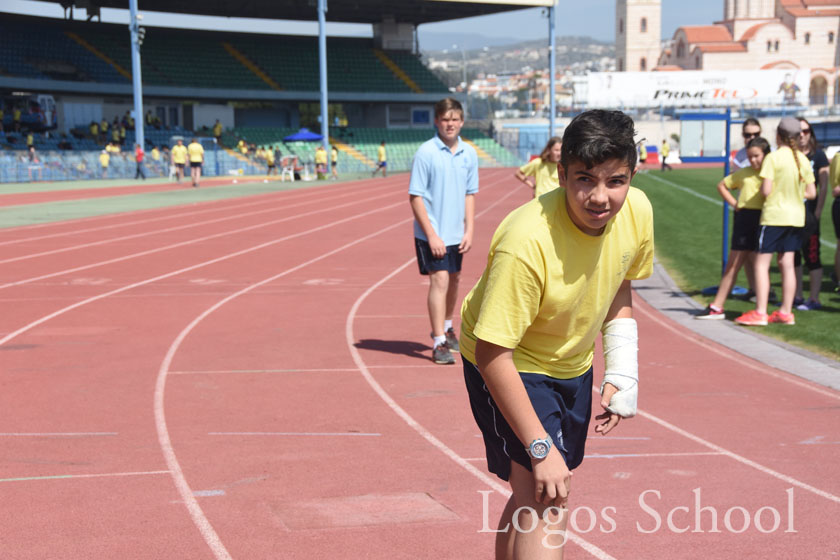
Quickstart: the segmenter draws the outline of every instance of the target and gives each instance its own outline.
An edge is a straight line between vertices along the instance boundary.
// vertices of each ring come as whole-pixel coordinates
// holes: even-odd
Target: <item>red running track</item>
[[[0,230],[0,357],[0,402],[4,528],[0,536],[0,558],[267,558],[490,558],[493,545],[492,525],[506,498],[507,486],[485,473],[482,445],[469,411],[460,368],[431,364],[425,301],[426,285],[415,269],[405,174],[388,178],[25,228]],[[840,553],[835,534],[840,510],[838,393],[783,374],[680,329],[637,297],[636,308],[640,327],[641,413],[606,437],[591,437],[583,465],[575,472],[571,505],[575,528],[565,558],[828,558]],[[480,275],[493,229],[507,212],[527,200],[528,192],[511,180],[511,170],[483,170],[475,245],[465,260],[463,294]]]

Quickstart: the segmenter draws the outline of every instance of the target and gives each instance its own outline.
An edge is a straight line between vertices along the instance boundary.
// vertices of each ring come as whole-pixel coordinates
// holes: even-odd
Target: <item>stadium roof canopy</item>
[[[555,0],[485,0],[481,1],[459,0],[327,0],[327,21],[346,23],[364,23],[373,24],[392,19],[398,23],[409,23],[417,25],[424,23],[444,21],[541,6],[545,7],[552,6]],[[199,3],[175,0],[138,0],[138,10],[211,16],[310,21],[317,20],[317,0],[239,0],[235,2],[228,0],[203,0]],[[127,9],[127,0],[59,0],[63,8],[87,8],[89,14],[94,7]]]

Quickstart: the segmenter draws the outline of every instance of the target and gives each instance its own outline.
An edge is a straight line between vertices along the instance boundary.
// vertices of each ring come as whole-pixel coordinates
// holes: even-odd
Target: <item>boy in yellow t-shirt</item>
[[[199,187],[202,169],[202,165],[204,161],[204,150],[201,144],[194,137],[191,142],[187,147],[187,151],[189,155],[191,174],[192,182],[192,186],[196,188]]]
[[[383,177],[387,177],[387,163],[386,144],[384,140],[383,140],[380,145],[377,149],[377,163],[372,175],[374,177],[381,168]]]
[[[102,150],[100,154],[99,159],[102,170],[102,179],[107,178],[107,174],[110,161],[110,153],[106,150]]]
[[[717,320],[725,318],[724,309],[725,301],[732,289],[740,269],[758,249],[761,211],[764,203],[764,197],[760,191],[762,180],[759,174],[764,159],[771,151],[769,143],[763,137],[755,137],[747,143],[747,157],[750,165],[738,170],[724,178],[717,187],[721,197],[735,210],[729,259],[713,302],[694,318]],[[750,262],[746,268],[750,286],[754,286]],[[740,194],[737,201],[729,190],[739,190]]]
[[[564,543],[565,519],[559,508],[567,506],[572,470],[582,462],[591,411],[594,343],[600,331],[603,335],[605,371],[600,404],[604,409],[594,431],[606,435],[623,418],[635,415],[638,382],[637,331],[633,318],[630,281],[651,276],[653,265],[653,209],[643,192],[630,186],[637,160],[633,120],[619,111],[591,110],[576,116],[565,129],[559,171],[561,187],[515,209],[502,221],[491,242],[487,265],[479,281],[463,301],[460,349],[473,416],[484,436],[489,470],[509,482],[513,493],[498,526],[530,529],[499,534],[499,539],[515,539],[517,550],[542,550],[541,546],[559,548]],[[513,542],[497,542],[504,551]]]
[[[187,148],[183,144],[183,140],[178,138],[176,145],[171,148],[171,159],[172,163],[175,167],[177,183],[180,183],[184,175],[184,169],[187,159]]]
[[[558,187],[559,183],[557,167],[561,154],[562,139],[558,137],[551,137],[538,158],[533,159],[518,169],[515,173],[516,178],[534,190],[534,198],[538,197]]]

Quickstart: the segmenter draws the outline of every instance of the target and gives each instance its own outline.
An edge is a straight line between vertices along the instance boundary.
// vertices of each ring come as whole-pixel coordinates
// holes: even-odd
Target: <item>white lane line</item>
[[[349,367],[347,368],[322,368],[300,369],[271,369],[249,370],[188,370],[170,371],[169,375],[192,375],[215,374],[269,374],[292,373],[358,373],[358,367]],[[368,366],[372,369],[381,369],[392,370],[395,372],[400,372],[407,369],[413,370],[422,369],[439,369],[438,365],[427,365],[417,366],[413,365],[408,369],[405,364],[388,365]]]
[[[378,396],[409,426],[434,447],[461,467],[491,488],[506,497],[511,495],[509,488],[472,465],[469,460],[462,457],[435,436],[418,422],[393,399],[373,377],[355,345],[356,339],[353,330],[354,319],[359,308],[369,295],[389,280],[414,263],[416,259],[412,259],[407,261],[376,283],[369,287],[356,301],[348,314],[345,325],[345,336],[348,349],[362,376]],[[600,560],[617,560],[601,549],[570,531],[567,531],[567,538]],[[512,191],[506,195],[501,197],[476,217],[482,215],[517,191]]]
[[[119,434],[116,432],[41,432],[25,433],[21,432],[19,433],[0,433],[0,437],[91,437],[114,436]]]
[[[644,177],[650,178],[678,189],[691,195],[714,204],[722,208],[723,204],[721,200],[712,198],[697,192],[691,189],[652,174],[645,174]],[[836,250],[836,244],[820,237],[820,243],[825,246]]]
[[[723,454],[719,452],[709,451],[711,452],[684,452],[662,453],[626,453],[604,454],[594,453],[596,454],[585,454],[585,459],[602,459],[625,458],[641,458],[664,457],[683,457],[706,456],[722,456]]]
[[[232,199],[223,199],[207,201],[191,204],[211,204],[216,203],[220,206],[170,214],[144,219],[129,221],[121,221],[117,223],[30,237],[18,238],[4,241],[0,241],[0,246],[35,241],[57,237],[65,237],[85,233],[94,232],[186,217],[191,217],[216,212],[226,212],[231,210],[266,204],[270,199],[279,198],[278,202],[296,201],[307,196],[294,196],[294,194],[326,194],[325,191],[304,189],[300,191],[279,191],[248,196],[248,202],[227,204]],[[43,223],[3,230],[3,233],[13,233],[28,228],[68,225],[100,219],[113,218],[119,214],[107,214],[99,216],[95,216],[75,220]],[[131,211],[133,215],[158,210],[163,211],[170,210],[172,207],[164,207]],[[353,191],[357,196],[359,191]],[[333,193],[326,193],[334,197]],[[281,196],[286,194],[290,196]]]
[[[168,350],[160,367],[157,378],[154,397],[154,409],[155,423],[162,452],[172,475],[176,487],[193,521],[217,560],[227,560],[232,558],[198,503],[185,477],[171,442],[166,421],[164,400],[166,383],[168,372],[175,355],[183,342],[192,330],[207,317],[228,302],[259,287],[334,255],[345,251],[349,248],[411,222],[410,218],[405,219],[325,253],[273,276],[253,284],[220,300],[195,318],[176,337]],[[311,230],[327,229],[348,219],[334,222],[328,226],[320,226]],[[395,204],[384,208],[392,208],[399,205]]]
[[[0,479],[0,483],[7,482],[17,482],[26,481],[47,480],[70,479],[84,479],[89,478],[112,477],[140,476],[166,474],[170,473],[166,470],[160,470],[158,471],[132,472],[110,473],[87,474],[65,475],[57,475],[37,476],[10,478],[6,478]]]
[[[352,202],[279,219],[269,221],[241,228],[189,240],[173,244],[94,263],[26,279],[16,281],[0,285],[0,289],[21,285],[49,278],[98,267],[152,254],[171,249],[195,244],[201,242],[265,227],[285,222],[358,204],[393,196],[393,192],[362,200],[357,199]],[[369,214],[396,206],[397,204],[381,207],[366,213]],[[308,230],[296,235],[304,235],[318,229]],[[168,277],[164,274],[160,279]],[[268,247],[271,243],[262,245]]]
[[[301,437],[308,437],[312,436],[317,437],[321,436],[328,437],[338,437],[342,436],[359,437],[380,437],[381,433],[349,432],[209,432],[208,435],[215,436],[278,436]]]
[[[763,473],[808,491],[816,495],[827,499],[836,503],[840,503],[840,497],[800,481],[792,477],[778,472],[726,449],[701,438],[649,413],[639,410],[637,414],[659,425],[699,444],[715,451],[743,464],[753,468]]]
[[[677,335],[703,348],[719,355],[729,360],[733,359],[735,351],[727,348],[723,349],[699,335],[690,336],[684,331],[677,328],[659,316],[660,315],[649,310],[644,306],[634,306],[634,312],[638,311],[655,322]],[[840,400],[840,393],[823,388],[801,380],[791,374],[773,371],[769,366],[758,367],[751,358],[746,360],[738,360],[737,364],[741,367],[745,366],[760,373],[786,382],[811,391],[827,397]]]
[[[213,224],[271,213],[284,212],[289,209],[321,202],[322,198],[314,200],[306,200],[302,202],[241,213],[200,221],[154,230],[148,230],[138,233],[105,239],[34,253],[27,254],[0,260],[0,264],[15,262],[40,257],[113,243],[183,230]],[[343,195],[338,195],[329,199],[332,203],[334,199],[356,196],[354,192]],[[301,214],[296,214],[287,219],[299,218]]]
[[[85,299],[44,316],[0,338],[0,346],[35,327],[70,311],[99,300],[120,293],[207,266],[256,251],[276,244],[334,227],[338,225],[393,208],[403,205],[404,201],[386,206],[380,207],[332,222],[328,224],[285,236],[238,251],[144,280],[137,282]]]

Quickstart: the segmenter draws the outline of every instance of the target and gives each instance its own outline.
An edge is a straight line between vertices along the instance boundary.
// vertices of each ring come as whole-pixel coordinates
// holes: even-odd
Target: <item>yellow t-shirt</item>
[[[652,207],[643,192],[631,187],[624,205],[599,237],[586,235],[571,221],[565,203],[565,189],[559,188],[516,209],[503,220],[493,236],[486,268],[478,282],[462,303],[460,350],[466,359],[475,362],[475,343],[478,338],[506,348],[514,348],[513,359],[518,371],[538,373],[561,379],[576,377],[586,372],[592,364],[595,340],[622,281],[645,278],[651,275],[653,264],[653,222]]]
[[[101,133],[106,133],[109,125],[107,120],[103,119],[100,124],[100,130],[103,132]]]
[[[171,158],[173,163],[178,164],[186,164],[187,150],[186,146],[176,144],[171,150]]]
[[[763,206],[760,225],[803,227],[805,223],[804,192],[806,184],[815,182],[812,167],[807,157],[797,149],[796,156],[799,162],[799,170],[794,159],[793,151],[787,147],[782,147],[765,156],[760,173],[761,179],[772,179],[773,187]]]
[[[315,156],[315,163],[321,165],[325,165],[327,162],[327,152],[323,149],[316,149]]]
[[[116,144],[108,144],[105,149],[107,152],[116,154],[120,153],[120,149],[118,145]]]
[[[639,149],[639,159],[642,160],[646,160],[647,158],[647,150],[644,144],[640,144]]]
[[[275,159],[274,150],[272,149],[266,149],[265,152],[265,158],[268,165],[275,165]]]
[[[110,155],[106,152],[104,153],[100,153],[99,159],[100,163],[103,168],[107,168],[109,165],[110,159]]]
[[[337,163],[338,157],[338,150],[334,148],[332,149],[331,150],[331,161],[333,165]]]
[[[160,152],[157,148],[153,148],[151,152],[151,156],[153,160],[158,161],[161,159]]]
[[[661,149],[661,155],[663,160],[668,157],[668,156],[670,152],[670,147],[667,143],[663,143]]]
[[[832,188],[840,183],[840,151],[833,156],[830,164],[829,179],[829,189],[834,189]]]
[[[535,198],[560,186],[558,174],[557,163],[548,161],[543,162],[541,158],[535,158],[518,169],[526,176],[531,176],[535,177]]]
[[[377,149],[377,157],[379,162],[386,162],[386,150],[385,146],[380,145]]]
[[[213,130],[214,136],[219,137],[222,133],[223,127],[221,123],[216,123],[213,128]]]
[[[193,142],[188,145],[187,150],[189,154],[189,158],[191,163],[199,163],[203,162],[204,150],[200,143],[196,142]]]
[[[751,167],[745,167],[727,176],[724,180],[724,184],[729,190],[740,190],[737,202],[737,209],[754,209],[761,210],[764,203],[764,197],[760,191],[762,180],[758,172]]]

